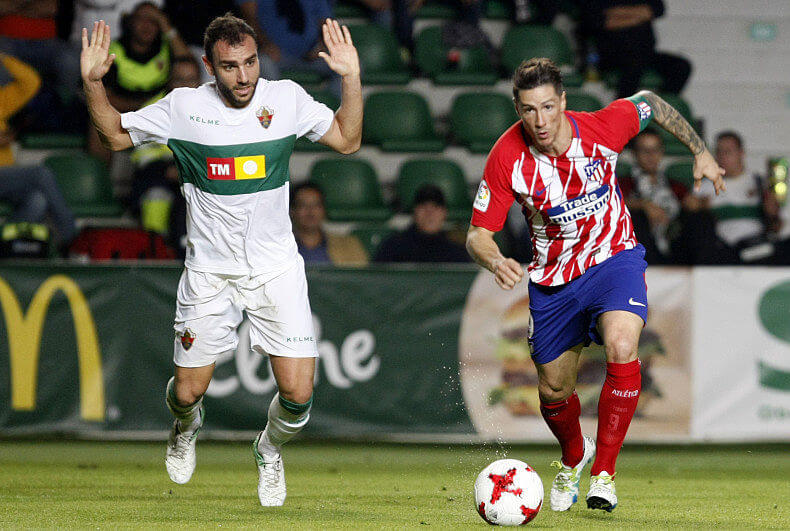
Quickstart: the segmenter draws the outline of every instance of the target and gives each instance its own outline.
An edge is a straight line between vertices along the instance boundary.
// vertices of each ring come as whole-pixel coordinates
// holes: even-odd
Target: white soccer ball
[[[485,521],[492,525],[513,526],[526,524],[536,517],[542,505],[544,493],[542,481],[537,473],[527,464],[521,461],[513,459],[502,459],[494,462],[487,466],[478,476],[475,483],[475,501],[478,512]]]

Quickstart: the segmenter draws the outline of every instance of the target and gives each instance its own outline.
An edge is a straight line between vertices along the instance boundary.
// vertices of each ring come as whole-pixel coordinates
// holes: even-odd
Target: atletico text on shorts
[[[244,108],[230,108],[223,103],[213,82],[194,88],[177,88],[162,99],[137,111],[121,114],[121,124],[129,133],[135,145],[150,142],[166,143],[173,152],[183,184],[183,191],[187,204],[187,242],[185,266],[194,271],[253,276],[279,271],[295,262],[298,254],[289,219],[289,161],[296,138],[305,136],[312,141],[319,140],[328,130],[335,115],[329,108],[313,99],[297,84],[289,80],[271,81],[259,79],[251,102]]]
[[[544,286],[530,281],[529,286],[531,324],[529,332],[530,351],[536,364],[544,364],[554,360],[564,352],[579,344],[586,346],[592,342],[603,344],[601,334],[597,327],[599,317],[602,313],[619,310],[635,313],[646,323],[648,308],[645,275],[647,264],[644,259],[645,249],[640,243],[635,248],[622,251],[600,264],[593,266],[584,273],[568,283],[558,286]]]
[[[531,233],[534,258],[528,269],[531,281],[545,286],[558,286],[568,282],[623,250],[632,249],[637,245],[632,223],[616,180],[615,169],[618,156],[628,141],[649,123],[652,111],[648,103],[640,97],[615,101],[602,110],[592,113],[566,111],[565,115],[571,125],[572,139],[567,151],[558,157],[546,155],[533,146],[520,121],[513,125],[498,139],[487,159],[484,176],[475,199],[471,224],[496,232],[501,230],[514,199],[520,203]]]
[[[218,355],[236,349],[238,345],[237,329],[245,313],[250,323],[250,348],[258,353],[287,357],[317,357],[317,350],[303,261],[298,254],[297,259],[283,271],[253,276],[206,273],[185,268],[178,285],[175,325],[174,364],[183,367],[203,367],[216,362]]]

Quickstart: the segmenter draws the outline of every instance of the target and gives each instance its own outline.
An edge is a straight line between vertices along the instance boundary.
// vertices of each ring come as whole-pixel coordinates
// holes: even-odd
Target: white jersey
[[[259,79],[253,99],[246,107],[238,109],[225,106],[212,82],[194,89],[178,88],[159,101],[137,111],[121,114],[121,126],[128,131],[135,145],[150,142],[166,143],[174,154],[181,178],[187,206],[187,226],[186,267],[196,271],[227,274],[256,275],[282,271],[296,260],[297,250],[289,216],[289,160],[296,138],[306,135],[309,140],[317,141],[329,130],[334,114],[329,108],[311,98],[301,86],[289,80],[271,81]]]

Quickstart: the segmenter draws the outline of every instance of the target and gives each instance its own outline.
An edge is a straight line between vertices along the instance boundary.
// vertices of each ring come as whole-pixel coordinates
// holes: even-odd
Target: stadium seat
[[[334,16],[339,19],[354,18],[367,18],[367,15],[365,11],[361,6],[346,2],[340,0],[334,7]]]
[[[454,50],[456,60],[451,64],[448,59],[450,52],[449,47],[444,44],[442,38],[442,29],[438,26],[424,28],[416,38],[414,58],[419,70],[432,79],[436,85],[491,85],[497,82],[498,77],[486,47],[481,45],[467,49],[458,49]]]
[[[574,57],[573,52],[565,36],[555,28],[548,26],[528,25],[512,26],[504,36],[501,47],[502,53],[501,61],[506,74],[510,76],[524,59],[535,57],[547,57],[551,59],[560,67],[571,67],[574,63]],[[571,86],[570,81],[566,79],[566,84]]]
[[[668,165],[665,171],[665,175],[668,180],[682,184],[687,190],[691,190],[693,187],[693,161],[679,161]]]
[[[598,98],[590,94],[574,91],[566,91],[567,110],[583,112],[594,112],[603,108],[603,105]]]
[[[439,152],[443,150],[445,143],[435,132],[432,118],[429,111],[427,102],[417,93],[405,91],[397,92],[382,92],[371,94],[366,98],[363,125],[363,142],[380,146],[385,151]]]
[[[85,153],[75,153],[49,156],[45,161],[45,165],[51,169],[54,173],[61,192],[76,217],[117,217],[123,213],[123,208],[114,198],[108,172],[103,162]]]
[[[471,152],[478,153],[487,153],[496,141],[505,131],[509,127],[518,120],[512,99],[500,93],[464,93],[457,96],[453,102],[450,114],[452,134],[456,142],[468,147]]]
[[[396,185],[396,191],[402,211],[412,211],[414,194],[422,186],[426,184],[433,184],[439,187],[443,192],[448,212],[448,219],[453,221],[468,220],[471,215],[471,201],[467,184],[462,170],[455,162],[445,159],[418,159],[405,162],[401,167]]]
[[[33,134],[23,135],[20,140],[21,147],[24,149],[82,149],[85,145],[85,135],[46,133]]]
[[[377,251],[382,242],[395,231],[388,226],[375,224],[376,225],[367,225],[356,228],[352,231],[352,235],[356,236],[360,240],[372,261],[375,256]]]
[[[315,86],[319,85],[323,82],[324,78],[320,73],[311,70],[293,69],[284,69],[281,73],[281,79],[289,79],[303,86]]]
[[[358,53],[360,61],[362,81],[365,84],[407,84],[411,78],[409,71],[400,54],[400,46],[392,32],[387,29],[376,24],[350,25],[349,30]]]
[[[391,213],[383,201],[381,190],[374,168],[364,159],[339,159],[331,158],[317,161],[312,167],[310,173],[310,181],[316,184],[324,192],[328,219],[335,221],[383,221],[389,218]]]
[[[457,15],[457,10],[451,6],[429,0],[427,0],[417,11],[415,14],[415,18],[446,19],[454,19]]]
[[[632,175],[633,169],[632,165],[622,160],[619,156],[616,165],[615,173],[618,178],[629,177]]]

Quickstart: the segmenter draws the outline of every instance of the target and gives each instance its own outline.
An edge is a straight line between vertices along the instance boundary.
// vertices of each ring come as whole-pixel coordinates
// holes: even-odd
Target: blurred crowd
[[[629,96],[641,88],[647,76],[657,75],[659,92],[679,95],[693,73],[688,59],[657,50],[653,22],[666,10],[662,0],[347,0],[339,4],[333,0],[0,0],[0,213],[5,222],[0,253],[4,256],[81,256],[91,258],[168,258],[182,256],[185,243],[184,201],[180,192],[178,171],[167,145],[142,145],[116,158],[102,146],[89,122],[81,92],[79,58],[83,28],[90,28],[94,20],[104,19],[111,26],[115,61],[104,81],[111,103],[121,112],[136,110],[157,100],[175,87],[195,87],[209,80],[201,62],[204,30],[212,18],[230,11],[244,18],[257,32],[263,77],[270,79],[293,76],[324,83],[329,93],[339,96],[339,85],[317,54],[323,47],[319,23],[342,7],[392,31],[402,57],[416,77],[414,22],[426,8],[443,10],[442,39],[451,46],[446,62],[458,61],[456,51],[481,45],[496,63],[497,53],[480,24],[494,3],[505,11],[511,25],[551,25],[561,12],[574,21],[575,70],[588,80],[613,75],[613,97]],[[625,159],[632,162],[617,169],[622,191],[633,217],[638,239],[645,245],[649,264],[790,264],[790,208],[786,197],[787,161],[773,161],[764,168],[746,168],[746,146],[737,131],[718,132],[713,146],[718,163],[726,170],[727,194],[716,196],[706,186],[694,191],[687,167],[684,178],[677,178],[677,161],[665,155],[665,135],[648,129],[633,140]],[[468,262],[463,245],[464,221],[448,217],[446,190],[429,183],[414,191],[413,201],[401,210],[400,223],[381,233],[378,242],[365,241],[328,220],[324,189],[317,183],[308,182],[292,187],[292,224],[300,251],[307,262],[357,266],[375,262]],[[102,236],[96,214],[74,211],[82,192],[105,188],[125,221]],[[36,150],[35,138],[56,139],[73,137],[82,156],[59,164],[58,157],[16,159],[20,148]],[[503,249],[522,262],[531,261],[530,239],[521,213],[514,210],[500,238]],[[109,169],[88,182],[86,172],[97,164]],[[138,247],[129,248],[132,234],[142,233]],[[107,240],[101,252],[95,243],[104,236]]]

